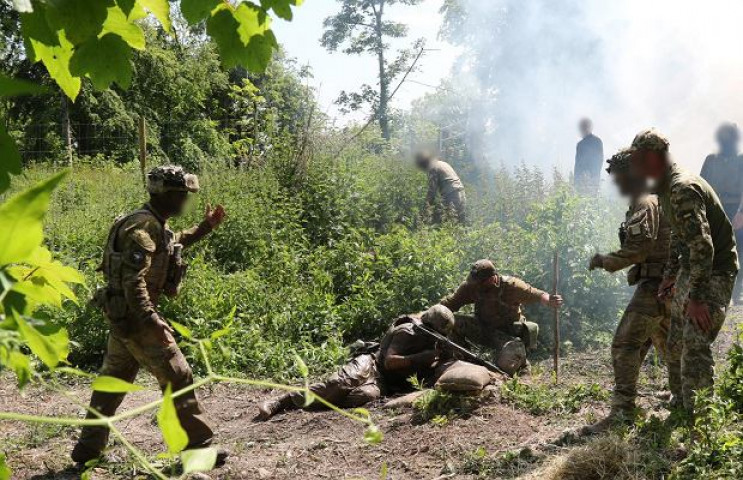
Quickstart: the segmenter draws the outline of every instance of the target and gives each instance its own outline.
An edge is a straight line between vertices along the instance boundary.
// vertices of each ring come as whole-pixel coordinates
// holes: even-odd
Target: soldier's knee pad
[[[522,368],[526,365],[527,358],[525,344],[519,339],[515,339],[504,344],[497,357],[496,364],[498,367],[510,375],[517,373]]]

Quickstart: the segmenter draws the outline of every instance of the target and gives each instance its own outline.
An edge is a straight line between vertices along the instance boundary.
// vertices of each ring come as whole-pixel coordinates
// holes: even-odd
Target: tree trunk
[[[385,66],[382,22],[385,0],[381,0],[379,4],[379,9],[375,11],[375,32],[377,44],[377,50],[379,73],[379,84],[380,88],[379,93],[378,119],[383,138],[388,141],[391,139],[389,124],[388,111],[389,91],[388,93],[389,81]]]

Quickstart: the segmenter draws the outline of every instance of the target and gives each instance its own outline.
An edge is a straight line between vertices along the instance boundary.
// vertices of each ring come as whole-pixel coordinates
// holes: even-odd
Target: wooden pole
[[[63,127],[64,130],[63,133],[65,140],[67,155],[68,167],[72,168],[73,164],[73,160],[72,137],[70,120],[69,113],[69,105],[67,97],[63,93],[62,98],[62,105]]]
[[[139,160],[143,183],[146,188],[146,170],[147,154],[146,125],[144,116],[140,114],[139,119],[139,126],[138,130],[139,142]]]
[[[560,343],[560,332],[559,307],[554,307],[554,348],[553,357],[555,378],[555,382],[559,382],[559,365]],[[557,296],[559,278],[558,253],[555,249],[553,260],[553,283],[552,294]]]

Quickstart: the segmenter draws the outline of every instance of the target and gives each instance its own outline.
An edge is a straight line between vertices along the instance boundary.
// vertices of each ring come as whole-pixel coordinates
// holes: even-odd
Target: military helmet
[[[455,319],[454,315],[448,307],[438,304],[431,307],[422,314],[421,320],[424,324],[445,335],[449,335],[454,329]]]
[[[630,166],[630,162],[632,154],[632,150],[628,148],[624,148],[615,153],[611,158],[607,160],[608,167],[606,169],[607,173],[611,174],[618,173],[628,173]]]
[[[190,192],[195,193],[199,191],[199,186],[198,177],[193,174],[186,173],[182,167],[174,165],[162,166],[153,168],[147,175],[147,189],[150,194],[159,194],[174,191]]]
[[[661,152],[668,152],[670,143],[666,137],[653,128],[640,132],[636,135],[629,150],[633,153],[642,150],[649,150]]]
[[[477,261],[472,265],[468,279],[472,281],[480,282],[488,279],[496,275],[497,273],[496,269],[493,262],[487,259],[482,259]]]

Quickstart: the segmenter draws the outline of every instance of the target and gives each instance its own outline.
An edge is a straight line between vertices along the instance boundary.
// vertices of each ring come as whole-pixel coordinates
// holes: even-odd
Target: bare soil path
[[[331,412],[291,412],[264,423],[253,423],[257,402],[274,393],[238,386],[220,384],[201,389],[200,396],[217,429],[220,443],[229,448],[233,455],[224,467],[209,473],[211,479],[378,479],[385,464],[388,479],[511,478],[534,476],[551,456],[565,451],[571,447],[550,445],[566,430],[577,428],[604,415],[608,409],[604,402],[592,400],[584,402],[576,412],[553,412],[543,415],[533,415],[502,400],[497,391],[467,418],[454,418],[442,425],[413,422],[411,410],[389,410],[373,404],[369,410],[385,435],[382,445],[373,446],[363,443],[363,426]],[[31,425],[18,422],[1,422],[0,427],[0,450],[6,453],[15,479],[74,479],[80,476],[68,470],[71,465],[68,455],[76,436],[76,429],[47,425]],[[83,415],[82,410],[59,394],[43,387],[29,387],[19,394],[10,376],[0,376],[0,411],[50,415]],[[560,385],[552,388],[556,391],[581,383],[596,383],[607,389],[611,389],[611,370],[608,348],[594,352],[569,354],[564,360]],[[164,448],[152,413],[121,423],[121,430],[136,446],[153,458]],[[664,415],[663,402],[657,394],[664,389],[664,368],[647,361],[641,380],[641,403],[649,414]],[[95,470],[91,479],[148,478],[127,459],[127,451],[115,443],[110,450],[120,461],[107,468]],[[734,309],[714,349],[721,360],[734,337],[734,330],[743,317],[743,309]],[[477,467],[485,460],[502,458],[505,452],[520,452],[524,446],[535,453],[513,458],[494,474],[492,468],[486,478]],[[128,396],[121,408],[127,409],[158,398],[159,392],[144,374],[139,380],[152,388]],[[550,360],[534,364],[532,375],[523,383],[551,386]],[[89,391],[86,384],[79,383],[68,386],[77,398],[87,402]]]

